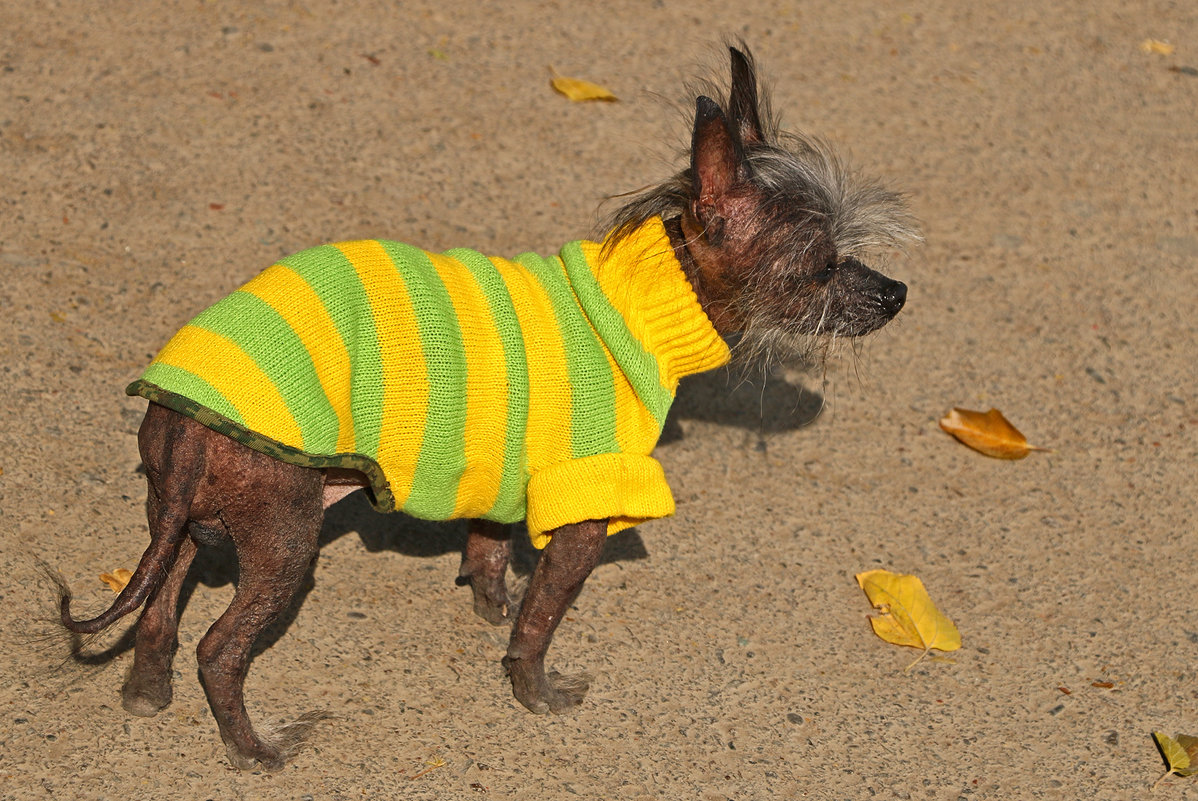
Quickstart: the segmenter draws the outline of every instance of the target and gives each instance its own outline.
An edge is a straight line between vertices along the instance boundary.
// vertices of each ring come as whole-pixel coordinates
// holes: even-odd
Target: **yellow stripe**
[[[535,277],[520,267],[504,273],[519,323],[524,334],[529,380],[529,412],[525,438],[528,470],[531,474],[541,468],[570,457],[573,451],[570,424],[572,405],[571,389],[564,346],[551,300]]]
[[[354,433],[350,402],[350,361],[348,351],[328,311],[318,295],[304,279],[289,267],[277,264],[259,275],[244,286],[242,290],[254,294],[272,307],[291,327],[314,360],[315,370],[323,390],[338,417],[337,452],[346,453],[354,451]]]
[[[274,384],[262,369],[232,341],[227,338],[192,325],[186,325],[159,354],[154,361],[190,371],[207,382],[234,407],[249,430],[301,450],[303,443],[300,428]],[[205,353],[205,359],[188,358],[197,353]]]
[[[437,254],[428,255],[441,278],[450,297],[462,333],[467,368],[466,389],[467,412],[464,433],[466,470],[458,486],[453,518],[478,517],[491,510],[498,496],[501,482],[507,421],[507,386],[495,378],[505,376],[505,361],[502,341],[491,315],[489,301],[470,270],[457,260]]]
[[[428,377],[414,310],[405,285],[391,260],[377,241],[366,240],[336,244],[350,262],[361,279],[371,306],[378,338],[384,386],[382,417],[376,461],[385,467],[396,508],[402,507],[411,492],[411,481],[421,449],[428,403]]]

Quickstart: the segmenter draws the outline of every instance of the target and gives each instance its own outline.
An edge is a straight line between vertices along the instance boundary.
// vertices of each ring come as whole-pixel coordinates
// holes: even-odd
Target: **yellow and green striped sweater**
[[[673,500],[659,463],[650,456],[681,377],[726,363],[729,350],[699,306],[658,218],[609,247],[586,241],[568,243],[555,258],[524,254],[507,261],[460,248],[436,255],[392,241],[368,240],[316,247],[283,259],[202,313],[175,335],[127,391],[192,416],[199,422],[279,459],[310,467],[344,467],[363,471],[370,483],[376,508],[431,519],[478,517],[509,523],[525,518],[534,544],[543,548],[553,528],[582,520],[610,518],[609,533],[674,512]]]

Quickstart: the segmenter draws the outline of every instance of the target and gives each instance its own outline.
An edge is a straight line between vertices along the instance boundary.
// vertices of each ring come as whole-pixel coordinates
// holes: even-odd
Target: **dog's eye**
[[[815,274],[814,278],[818,283],[823,284],[830,282],[835,275],[838,269],[838,265],[834,260],[829,260],[822,269]]]

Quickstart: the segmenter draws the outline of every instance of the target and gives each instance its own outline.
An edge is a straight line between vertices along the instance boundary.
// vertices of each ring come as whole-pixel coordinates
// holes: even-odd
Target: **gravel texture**
[[[1198,622],[1191,614],[1198,514],[1198,17],[1193,3],[807,2],[337,2],[0,2],[0,602],[7,642],[0,655],[0,799],[616,798],[621,799],[1142,799],[1164,768],[1150,731],[1198,733]],[[123,712],[118,689],[133,655],[119,644],[106,664],[67,665],[51,627],[52,599],[32,560],[42,558],[69,578],[84,612],[111,602],[98,574],[135,564],[147,540],[135,433],[143,408],[122,390],[180,324],[282,255],[325,241],[380,236],[440,249],[464,245],[495,253],[546,252],[595,230],[602,199],[666,176],[688,135],[683,82],[705,63],[723,67],[722,36],[742,36],[755,49],[785,124],[831,139],[858,165],[909,193],[927,245],[885,267],[910,285],[909,305],[892,325],[821,369],[746,381],[720,371],[686,383],[658,452],[678,498],[678,515],[617,536],[556,637],[550,663],[596,676],[584,707],[570,716],[533,717],[514,702],[500,665],[507,634],[472,616],[467,590],[454,585],[465,527],[377,515],[359,498],[330,510],[321,557],[302,603],[261,643],[246,686],[254,720],[287,720],[317,709],[338,715],[314,729],[310,748],[276,774],[231,770],[196,676],[195,643],[231,598],[233,569],[220,553],[202,557],[182,623],[174,705],[150,720]],[[917,574],[963,634],[963,649],[903,671],[915,654],[873,637],[853,574],[878,567]],[[936,420],[951,407],[999,408],[1044,452],[1015,463],[982,458],[939,431]],[[549,69],[609,86],[622,102],[574,105],[549,89]],[[1152,797],[1198,799],[1195,780],[1168,779]],[[536,555],[523,548],[514,572],[525,575]],[[1170,54],[1143,50],[1146,39],[1174,44]]]

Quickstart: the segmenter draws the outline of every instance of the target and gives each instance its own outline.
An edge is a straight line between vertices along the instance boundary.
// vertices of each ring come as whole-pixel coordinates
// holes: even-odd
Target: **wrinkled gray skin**
[[[111,607],[93,620],[74,621],[69,614],[70,593],[62,583],[61,622],[73,633],[94,633],[145,604],[137,627],[134,663],[123,688],[123,705],[130,713],[150,717],[171,703],[171,660],[177,647],[178,596],[198,546],[232,541],[240,566],[237,590],[228,608],[202,638],[197,650],[202,680],[230,760],[238,768],[280,768],[316,717],[267,733],[254,730],[243,702],[243,686],[254,641],[289,605],[316,555],[325,508],[365,484],[363,476],[345,470],[323,470],[286,463],[253,450],[174,411],[152,403],[138,432],[148,483],[147,509],[151,542],[130,582]],[[829,184],[844,178],[824,152],[803,148],[791,153],[772,141],[762,124],[756,80],[751,59],[732,48],[732,83],[725,109],[708,97],[697,97],[690,167],[616,214],[617,237],[648,217],[662,213],[671,242],[700,302],[720,334],[757,332],[772,343],[809,335],[858,336],[880,328],[903,307],[907,287],[865,267],[852,252],[841,252],[847,241],[844,231],[871,225],[874,218],[912,236],[895,195],[861,196]],[[533,713],[562,712],[581,703],[587,680],[546,674],[544,659],[556,627],[600,558],[607,529],[607,520],[589,520],[557,528],[543,551],[520,607],[504,661],[516,698]],[[510,551],[508,526],[472,520],[459,575],[473,590],[475,612],[494,625],[510,622],[511,605],[504,579]],[[885,231],[851,230],[861,241],[900,241]]]

